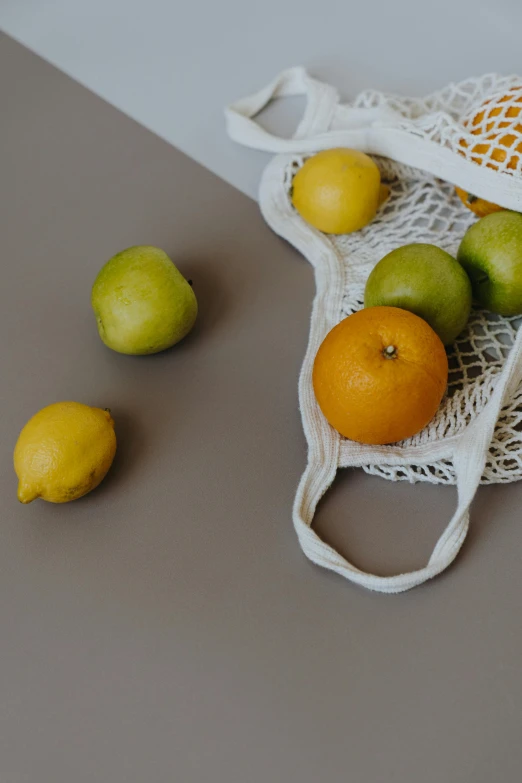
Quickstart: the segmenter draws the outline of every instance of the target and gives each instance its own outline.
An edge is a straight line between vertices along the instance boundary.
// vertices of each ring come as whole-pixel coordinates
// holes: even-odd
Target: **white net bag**
[[[321,414],[314,397],[311,380],[314,357],[326,333],[343,318],[362,307],[365,283],[372,268],[388,251],[410,242],[434,243],[454,256],[465,231],[476,219],[455,194],[454,184],[476,197],[485,197],[504,207],[522,211],[522,78],[488,75],[448,87],[424,99],[408,99],[365,90],[351,105],[340,104],[335,90],[310,78],[302,68],[284,72],[267,88],[227,109],[228,130],[233,139],[250,146],[281,153],[271,161],[262,179],[259,202],[268,224],[300,250],[315,267],[317,292],[312,315],[309,344],[301,372],[299,394],[302,417],[309,448],[308,464],[297,493],[293,518],[301,546],[309,559],[375,591],[400,592],[422,583],[447,567],[457,555],[468,530],[470,505],[479,483],[510,482],[522,477],[522,334],[518,329],[520,318],[506,318],[474,308],[467,327],[448,352],[450,373],[447,393],[434,419],[416,436],[393,446],[366,446],[347,440],[334,431]],[[339,467],[356,466],[387,479],[458,485],[458,507],[426,566],[414,572],[387,577],[364,573],[343,558],[311,529],[317,503],[331,484]],[[309,153],[337,146],[354,147],[373,155],[391,192],[374,221],[359,232],[340,236],[324,235],[307,225],[291,206],[290,192],[294,175]],[[286,141],[269,134],[251,119],[272,97],[303,93],[309,96],[304,118],[294,138]]]

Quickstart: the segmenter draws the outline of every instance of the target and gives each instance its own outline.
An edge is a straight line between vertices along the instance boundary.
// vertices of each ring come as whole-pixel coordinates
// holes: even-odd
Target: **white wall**
[[[422,94],[448,82],[492,70],[505,73],[522,72],[522,3],[518,0],[381,0],[371,2],[344,0],[269,0],[253,3],[246,0],[20,0],[0,0],[0,25],[7,32],[246,193],[254,195],[265,156],[235,147],[225,137],[222,116],[222,105],[265,84],[279,70],[293,64],[305,64],[313,74],[335,83],[347,97],[368,86],[405,93]]]

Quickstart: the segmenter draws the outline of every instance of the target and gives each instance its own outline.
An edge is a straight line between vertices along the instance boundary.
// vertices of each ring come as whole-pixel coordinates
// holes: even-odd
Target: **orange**
[[[480,165],[486,160],[486,166],[499,171],[499,164],[506,162],[506,170],[516,170],[522,150],[522,123],[517,121],[522,111],[522,86],[517,86],[498,99],[487,99],[479,110],[463,124],[470,129],[470,133],[483,138],[471,147],[471,159]],[[457,187],[456,192],[463,203],[480,218],[503,208]],[[460,146],[469,149],[469,142],[461,138]],[[495,120],[502,114],[503,119],[499,121]]]
[[[313,385],[316,398],[323,414],[331,425],[346,438],[366,444],[386,444],[403,440],[417,433],[431,420],[439,406],[447,386],[448,370],[447,357],[441,340],[426,322],[412,313],[399,308],[383,306],[363,309],[347,317],[330,331],[319,348],[313,368]]]
[[[455,190],[462,203],[476,215],[482,217],[504,209],[500,206],[486,200],[478,197],[456,186]]]

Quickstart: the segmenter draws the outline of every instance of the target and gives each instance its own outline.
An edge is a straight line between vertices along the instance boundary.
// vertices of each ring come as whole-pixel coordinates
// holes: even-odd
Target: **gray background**
[[[266,155],[241,149],[227,140],[223,126],[223,106],[263,86],[283,68],[302,64],[318,77],[337,85],[344,97],[352,97],[363,88],[371,87],[419,96],[454,81],[491,71],[509,74],[520,71],[520,31],[522,27],[522,5],[519,0],[376,0],[267,0],[258,3],[248,0],[35,0],[0,0],[0,26],[100,95],[246,193],[254,197]],[[277,127],[289,131],[297,117],[298,107],[285,102],[277,112]]]
[[[518,779],[521,762],[521,486],[483,487],[473,508],[472,533],[454,567],[432,583],[401,596],[371,595],[310,564],[300,552],[291,524],[290,507],[306,457],[295,392],[306,340],[313,287],[311,268],[264,225],[255,203],[11,41],[0,37],[2,283],[0,287],[1,394],[0,699],[0,778],[7,783],[166,783],[266,783],[347,780],[357,783],[484,783]],[[175,349],[153,358],[130,358],[111,353],[100,343],[89,305],[90,285],[103,261],[133,243],[154,243],[165,248],[194,284],[202,314],[192,335]],[[385,574],[421,565],[452,511],[454,489],[390,484],[357,471],[344,471],[318,512],[317,531],[361,566]],[[113,469],[98,491],[70,505],[18,505],[11,458],[18,431],[30,415],[50,401],[70,398],[113,409],[120,447]]]

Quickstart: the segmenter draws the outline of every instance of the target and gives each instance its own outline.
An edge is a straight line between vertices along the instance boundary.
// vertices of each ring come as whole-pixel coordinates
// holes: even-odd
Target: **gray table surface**
[[[300,552],[291,523],[291,503],[306,458],[297,404],[297,378],[306,342],[313,288],[312,269],[264,225],[255,203],[6,37],[0,38],[0,106],[2,282],[0,288],[1,391],[0,702],[0,779],[6,783],[166,783],[266,783],[347,780],[354,783],[486,783],[518,780],[521,763],[521,486],[482,487],[474,505],[471,536],[453,568],[429,584],[399,597],[373,595],[311,565]],[[138,242],[163,246],[194,284],[202,311],[194,333],[174,350],[149,358],[122,357],[106,350],[99,340],[89,305],[90,286],[101,264],[118,250]],[[388,483],[358,471],[344,471],[322,504],[316,526],[321,535],[362,566],[386,574],[421,564],[453,509],[454,489]],[[120,444],[116,462],[102,487],[82,500],[65,506],[17,504],[11,453],[20,427],[41,406],[63,398],[112,408]]]

